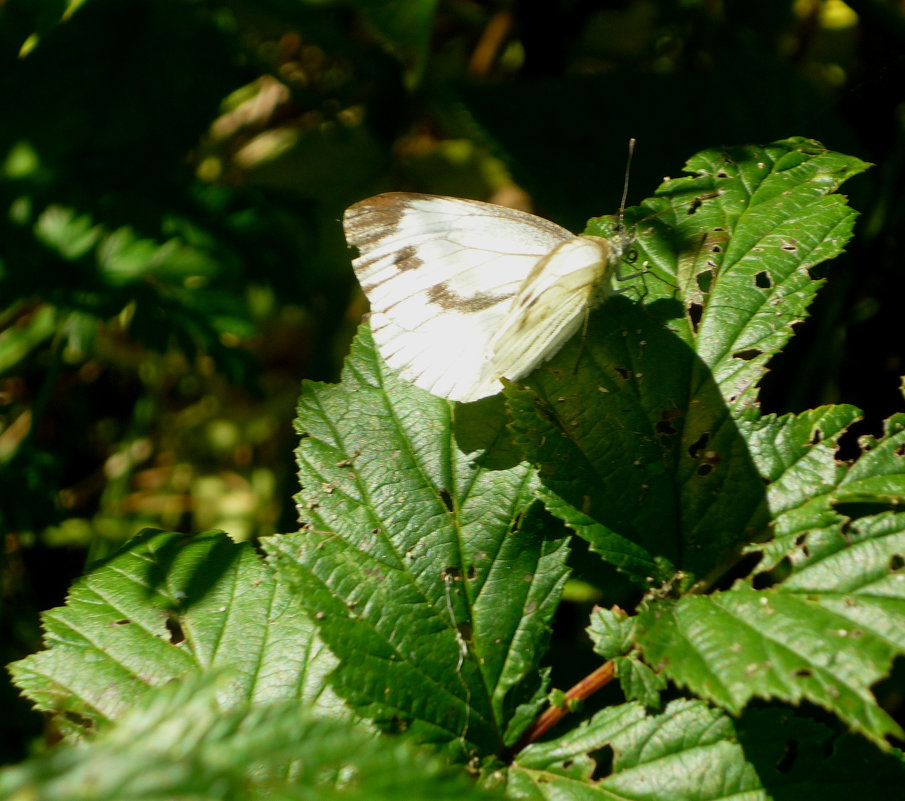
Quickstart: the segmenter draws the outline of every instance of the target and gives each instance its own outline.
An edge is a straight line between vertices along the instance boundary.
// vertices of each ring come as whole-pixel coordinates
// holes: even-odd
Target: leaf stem
[[[528,745],[536,741],[560,721],[568,712],[572,711],[572,703],[585,700],[608,684],[615,676],[615,663],[611,660],[606,662],[576,684],[565,693],[565,702],[560,705],[551,705],[524,733],[511,752],[513,757]]]

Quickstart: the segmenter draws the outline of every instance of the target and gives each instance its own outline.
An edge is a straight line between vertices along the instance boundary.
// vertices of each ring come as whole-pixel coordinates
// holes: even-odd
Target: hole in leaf
[[[113,621],[111,625],[116,626],[120,626],[127,625],[131,623],[131,620],[127,619],[121,619],[119,620]]]
[[[689,456],[693,459],[697,460],[709,441],[709,432],[705,432],[699,437],[697,441],[690,446],[688,450]]]
[[[752,586],[758,590],[764,590],[774,586],[785,580],[791,572],[792,568],[791,560],[785,556],[773,569],[762,572],[754,576],[752,580]]]
[[[798,248],[796,244],[792,243],[785,243],[781,246],[784,251],[791,252],[796,252]]]
[[[592,776],[592,780],[597,781],[601,780],[611,775],[613,770],[614,754],[612,747],[606,746],[592,753],[588,755],[596,762]]]
[[[663,411],[661,415],[661,419],[656,423],[655,428],[656,432],[661,434],[668,435],[675,434],[676,430],[671,421],[676,418],[681,417],[682,413],[680,409],[672,408]]]
[[[755,276],[754,282],[756,287],[766,289],[772,287],[772,280],[769,273],[766,271],[760,271]]]
[[[813,671],[808,668],[801,668],[794,671],[793,677],[798,678],[808,678],[813,676]]]
[[[716,176],[718,178],[728,178],[729,176],[727,172],[721,168],[721,169],[717,171]]]
[[[461,570],[456,566],[452,565],[446,567],[441,571],[440,576],[443,581],[451,581],[456,582],[461,581]]]
[[[753,575],[758,565],[762,561],[763,555],[761,552],[752,552],[743,556],[727,571],[723,574],[714,586],[715,590],[728,590],[740,579],[746,580]]]
[[[699,326],[703,313],[703,305],[696,303],[690,303],[687,309],[692,328],[695,335],[698,331]]]
[[[445,507],[449,512],[454,512],[454,507],[453,500],[451,494],[446,488],[440,490],[439,496]]]
[[[762,354],[762,350],[755,348],[751,348],[733,353],[733,358],[737,358],[745,361],[749,361]]]
[[[459,634],[466,643],[473,641],[473,627],[470,623],[464,622],[459,622],[457,625],[457,629]]]
[[[892,503],[874,502],[841,502],[832,504],[833,509],[841,515],[850,518],[850,522],[863,518],[891,511],[901,511],[900,507],[896,504]]]
[[[709,474],[713,471],[713,465],[705,463],[700,465],[699,466],[696,471],[697,475],[701,476],[705,476]]]
[[[696,278],[699,289],[704,293],[708,293],[712,287],[713,279],[713,274],[711,270],[706,270],[697,274]]]
[[[823,436],[822,432],[819,427],[815,427],[813,434],[810,441],[811,445],[818,445],[822,440]]]
[[[89,718],[71,710],[64,710],[63,715],[67,720],[84,730],[94,730],[95,727],[93,722]]]
[[[894,554],[890,559],[890,570],[894,572],[901,570],[905,565],[905,560],[901,554]]]
[[[687,214],[692,215],[696,213],[699,208],[703,205],[703,200],[710,199],[717,197],[717,193],[709,193],[702,196],[696,196],[691,202],[688,209]]]
[[[169,642],[174,645],[177,645],[185,641],[185,635],[180,622],[176,615],[169,613],[165,622],[165,626],[170,635]]]
[[[466,576],[467,580],[475,580],[477,573],[476,569],[474,565],[471,565],[467,567]]]

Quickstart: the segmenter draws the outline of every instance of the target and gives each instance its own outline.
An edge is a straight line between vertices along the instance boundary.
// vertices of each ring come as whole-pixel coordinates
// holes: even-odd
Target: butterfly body
[[[406,379],[438,396],[460,401],[472,401],[501,391],[500,379],[517,380],[551,357],[578,329],[589,308],[611,291],[608,279],[611,269],[621,256],[622,243],[597,237],[577,236],[554,223],[523,212],[476,201],[408,193],[389,193],[364,200],[348,209],[343,220],[347,241],[361,252],[352,264],[371,305],[371,332],[383,359]]]

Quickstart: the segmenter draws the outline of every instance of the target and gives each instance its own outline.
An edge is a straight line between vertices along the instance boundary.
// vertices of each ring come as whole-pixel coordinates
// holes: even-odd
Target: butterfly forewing
[[[569,231],[541,218],[526,213],[476,201],[403,193],[390,193],[365,200],[349,208],[343,218],[347,241],[361,252],[352,264],[372,307],[371,326],[373,338],[384,359],[406,379],[435,394],[454,400],[474,400],[500,391],[499,376],[520,377],[499,372],[488,345],[503,324],[515,298],[539,263],[560,245],[577,239]]]

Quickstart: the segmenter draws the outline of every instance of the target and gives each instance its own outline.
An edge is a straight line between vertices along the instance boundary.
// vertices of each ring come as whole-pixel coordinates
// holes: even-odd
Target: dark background
[[[824,268],[829,280],[806,323],[763,382],[763,409],[781,414],[825,403],[852,402],[865,410],[865,421],[846,439],[844,458],[857,454],[857,434],[881,432],[883,418],[901,409],[905,110],[905,17],[897,2],[651,2],[360,2],[133,0],[8,0],[0,5],[0,458],[0,662],[7,663],[40,647],[39,611],[64,602],[67,586],[92,562],[147,525],[190,532],[217,527],[242,540],[295,528],[292,416],[301,378],[335,380],[364,305],[350,268],[339,220],[345,207],[373,193],[395,189],[461,195],[521,206],[580,231],[587,218],[616,210],[629,137],[638,138],[629,202],[640,202],[699,149],[802,135],[877,165],[844,187],[862,216],[847,254]],[[0,680],[0,762],[19,760],[40,740],[42,724],[4,678]],[[896,680],[885,689],[891,704],[899,697]]]

